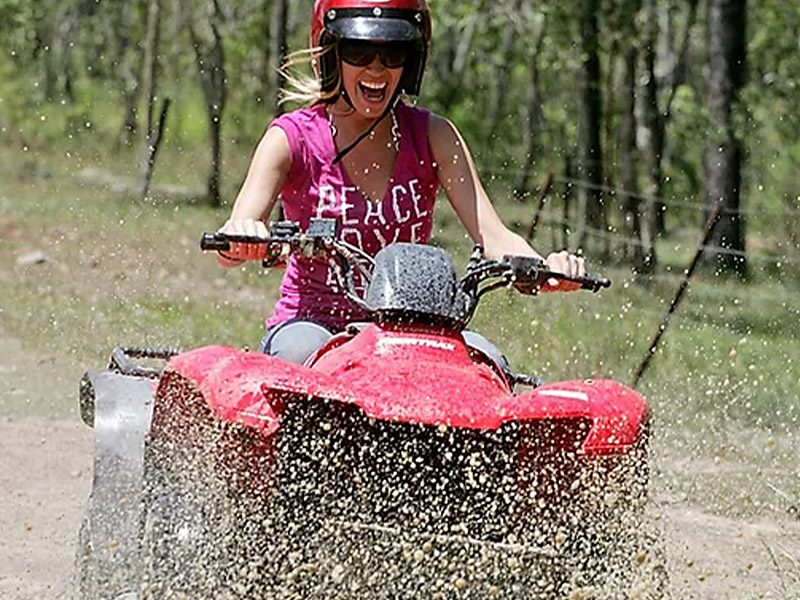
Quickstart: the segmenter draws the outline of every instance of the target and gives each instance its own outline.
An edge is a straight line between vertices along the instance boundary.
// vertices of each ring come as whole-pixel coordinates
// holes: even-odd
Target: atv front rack
[[[158,347],[116,347],[112,352],[108,369],[124,375],[157,379],[163,370],[163,365],[157,366],[149,366],[135,363],[130,359],[153,359],[166,361],[184,351],[180,348]]]

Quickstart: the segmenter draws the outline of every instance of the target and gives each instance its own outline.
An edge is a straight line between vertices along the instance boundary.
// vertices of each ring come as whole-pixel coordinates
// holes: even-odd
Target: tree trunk
[[[608,48],[606,60],[606,71],[604,75],[604,86],[603,99],[604,103],[603,114],[602,144],[603,152],[603,182],[606,187],[613,187],[617,168],[617,146],[615,139],[616,89],[617,65],[620,52],[621,38],[620,29],[625,16],[624,12],[625,8],[623,1],[622,6],[615,2],[610,13],[606,29],[609,33],[610,41]]]
[[[532,38],[527,59],[528,81],[526,100],[526,112],[525,149],[524,162],[518,178],[515,184],[515,197],[522,202],[530,190],[530,180],[535,161],[541,150],[540,132],[542,121],[542,112],[538,58],[540,54],[546,28],[546,12],[539,15],[534,15],[530,18]]]
[[[582,67],[580,81],[578,157],[576,168],[578,178],[586,182],[579,187],[579,215],[578,226],[580,230],[579,247],[585,249],[588,241],[588,225],[605,230],[605,210],[602,190],[602,169],[601,126],[602,112],[601,79],[599,53],[599,29],[598,16],[600,12],[600,0],[581,0],[581,31]]]
[[[123,103],[123,123],[116,142],[117,147],[122,146],[129,147],[133,144],[138,127],[137,103],[141,85],[140,79],[141,71],[136,69],[136,64],[138,59],[136,45],[132,43],[130,32],[133,24],[132,5],[131,0],[125,0],[119,8],[118,19],[113,23],[117,28],[118,41],[117,52],[117,76],[120,88],[120,93]]]
[[[645,252],[645,247],[651,249],[652,245],[644,243],[642,225],[642,202],[639,194],[636,153],[636,121],[635,114],[636,92],[636,66],[639,52],[633,43],[625,53],[625,91],[620,134],[620,181],[625,193],[623,204],[626,226],[626,234],[631,240],[626,248],[626,255],[630,251],[634,271],[638,273],[648,272],[654,263],[650,254]]]
[[[155,110],[157,83],[157,58],[160,33],[160,17],[161,5],[160,0],[149,0],[146,31],[144,43],[143,74],[142,78],[145,103],[145,120],[142,141],[142,164],[139,191],[143,199],[148,194],[154,168],[157,149],[155,142],[157,137],[153,122],[153,117]]]
[[[511,67],[514,62],[513,54],[516,22],[519,18],[521,11],[522,0],[510,0],[510,21],[505,25],[499,53],[499,63],[495,69],[494,104],[490,119],[490,134],[496,134],[507,107],[505,101],[508,95],[507,91],[509,84]]]
[[[259,105],[272,106],[273,64],[271,53],[272,52],[271,27],[272,0],[265,0],[261,5],[261,13],[259,14],[260,28],[265,33],[262,39],[263,43],[261,50],[262,63],[260,68],[261,74],[259,87],[256,100]]]
[[[209,172],[206,189],[206,197],[209,204],[215,207],[221,205],[220,186],[221,156],[221,137],[222,119],[227,97],[225,56],[222,38],[219,29],[223,16],[217,0],[209,0],[207,21],[199,27],[193,20],[193,16],[188,16],[187,24],[194,49],[197,68],[206,108],[211,153]]]
[[[282,87],[282,80],[279,71],[285,60],[287,49],[287,21],[289,5],[289,0],[274,0],[271,17],[271,43],[270,54],[272,66],[271,70],[272,106],[274,117],[284,113],[283,107],[280,103],[280,91]]]
[[[74,9],[67,7],[56,25],[54,38],[50,54],[52,59],[58,59],[59,78],[62,95],[69,103],[73,103],[75,99],[75,76],[73,70],[72,52],[82,16]]]
[[[705,211],[707,217],[714,203],[721,202],[722,216],[712,236],[712,248],[706,251],[704,258],[706,264],[719,272],[732,272],[744,277],[747,272],[744,225],[740,209],[742,146],[735,133],[733,115],[739,92],[743,84],[746,53],[746,0],[709,0],[707,18],[709,61],[708,97],[707,105],[712,129],[709,135],[705,155],[705,170],[706,180]],[[725,249],[729,252],[721,252],[713,248]]]
[[[563,209],[561,226],[562,244],[562,249],[570,249],[570,227],[569,229],[571,207],[574,187],[572,181],[575,176],[572,157],[566,156],[564,164],[565,186],[563,197]]]
[[[642,112],[644,129],[647,133],[644,147],[647,169],[647,194],[653,199],[649,210],[652,229],[657,237],[665,231],[665,206],[660,200],[662,192],[662,161],[664,142],[664,122],[658,99],[658,80],[656,74],[656,61],[658,37],[658,25],[659,17],[656,0],[646,0],[646,23],[644,35],[644,65],[646,76],[646,83],[643,90]]]
[[[687,13],[684,27],[680,43],[677,50],[677,55],[675,59],[669,76],[670,88],[669,95],[665,104],[664,113],[664,119],[667,123],[671,116],[671,109],[678,87],[684,83],[686,76],[686,69],[691,35],[691,31],[696,21],[697,14],[698,0],[688,0]]]
[[[479,19],[480,11],[475,11],[469,16],[461,34],[458,37],[458,42],[455,48],[451,68],[447,71],[456,77],[461,77],[464,73],[475,32],[476,26]]]

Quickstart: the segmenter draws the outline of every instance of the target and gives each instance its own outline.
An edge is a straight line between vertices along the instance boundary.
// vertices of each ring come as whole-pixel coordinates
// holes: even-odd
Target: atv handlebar
[[[372,257],[359,248],[337,239],[337,222],[333,219],[312,219],[304,232],[299,223],[287,221],[269,223],[267,237],[220,233],[203,233],[200,242],[201,249],[211,251],[229,251],[232,243],[266,244],[273,247],[267,253],[262,265],[269,267],[282,263],[288,254],[298,254],[309,257],[326,258],[335,269],[340,283],[350,299],[366,309],[371,310],[357,291],[353,275],[358,270],[367,284],[371,279]],[[512,285],[523,294],[536,294],[551,280],[578,283],[581,289],[596,292],[611,285],[609,279],[588,275],[574,277],[550,270],[540,258],[528,256],[506,255],[500,260],[485,260],[481,245],[476,245],[470,258],[466,274],[458,281],[462,291],[470,298],[468,311],[471,316],[480,297],[491,290]],[[494,281],[481,286],[488,278]]]
[[[306,255],[327,252],[337,237],[337,229],[335,220],[329,219],[311,219],[309,226],[304,232],[298,222],[284,221],[270,223],[267,237],[254,236],[216,232],[212,233],[203,233],[200,242],[200,249],[210,251],[229,251],[232,243],[239,243],[260,244],[288,246],[290,252],[299,252]]]

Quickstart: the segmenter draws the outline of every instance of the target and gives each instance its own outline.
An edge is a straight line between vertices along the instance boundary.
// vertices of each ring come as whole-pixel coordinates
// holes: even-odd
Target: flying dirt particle
[[[686,564],[687,568],[691,568],[694,564],[693,560],[692,559],[688,559],[686,562]]]
[[[345,568],[341,565],[336,565],[333,569],[331,573],[331,578],[334,584],[340,585],[344,581],[345,575]]]
[[[752,570],[754,566],[755,565],[751,562],[747,563],[746,567],[748,570]]]
[[[463,590],[466,586],[467,583],[465,579],[461,577],[460,577],[455,580],[454,585],[458,590]]]
[[[767,444],[770,446],[775,446],[777,442],[775,438],[773,437],[769,437]]]
[[[558,532],[555,536],[554,540],[556,545],[559,546],[563,544],[566,540],[566,534],[563,532]]]
[[[422,547],[422,551],[426,554],[428,554],[432,551],[433,547],[432,543],[428,541],[424,543]]]
[[[730,357],[734,357],[737,356],[738,352],[735,348],[732,348],[730,351],[729,355]]]
[[[580,588],[573,590],[569,596],[570,600],[588,600],[595,597],[598,591],[595,587],[586,587],[584,588]]]
[[[644,550],[640,550],[636,555],[636,559],[637,563],[642,564],[643,564],[648,561],[649,557],[649,555],[648,551]]]
[[[490,596],[494,597],[499,595],[499,589],[497,586],[493,585],[489,588],[488,592]]]
[[[118,546],[118,542],[115,540],[110,540],[108,544],[109,547],[111,548],[115,548]]]
[[[513,556],[508,558],[507,564],[510,569],[515,569],[519,567],[519,560],[515,557]]]
[[[24,527],[25,531],[30,531],[32,530],[32,526],[29,524],[25,524]]]
[[[425,558],[425,554],[422,549],[417,549],[414,553],[414,558],[417,562],[421,562]]]

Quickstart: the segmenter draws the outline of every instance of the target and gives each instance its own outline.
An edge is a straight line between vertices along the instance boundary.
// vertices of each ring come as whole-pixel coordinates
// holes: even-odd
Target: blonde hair
[[[327,92],[322,92],[319,71],[319,61],[326,53],[334,51],[335,44],[324,45],[296,51],[288,55],[285,62],[278,70],[279,74],[284,78],[286,85],[279,90],[279,104],[296,103],[307,107],[322,101],[327,102],[333,100],[340,94],[341,76],[339,72],[339,79],[333,89]],[[313,76],[297,70],[297,66],[312,65]]]

